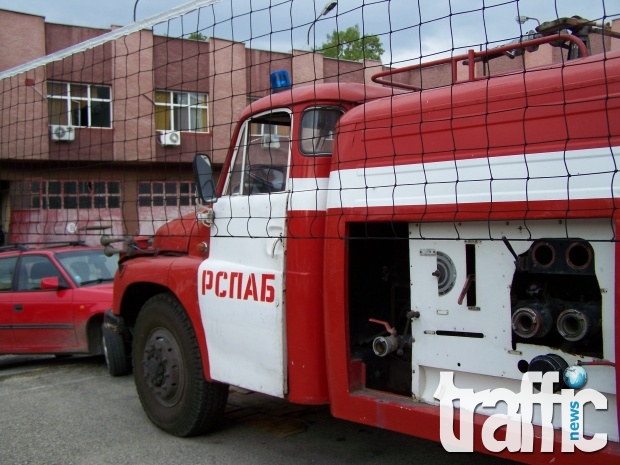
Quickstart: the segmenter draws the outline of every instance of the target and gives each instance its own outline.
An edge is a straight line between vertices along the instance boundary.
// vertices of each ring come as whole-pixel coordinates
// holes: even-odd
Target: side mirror
[[[210,160],[206,154],[196,154],[193,163],[193,169],[195,180],[197,194],[201,201],[206,204],[217,202],[217,197],[215,189],[215,185],[213,177],[213,173]]]
[[[58,290],[61,288],[60,283],[60,281],[58,277],[45,277],[41,279],[40,284],[40,289],[51,290]]]

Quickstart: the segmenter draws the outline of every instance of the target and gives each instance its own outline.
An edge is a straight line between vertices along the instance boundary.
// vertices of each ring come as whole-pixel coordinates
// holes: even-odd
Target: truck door
[[[286,360],[284,308],[284,256],[286,219],[288,199],[287,183],[290,152],[291,114],[287,110],[260,115],[246,122],[239,134],[226,179],[223,194],[213,206],[214,218],[211,233],[209,258],[200,266],[198,278],[201,286],[199,301],[207,342],[211,375],[213,379],[267,394],[282,397],[286,394]]]

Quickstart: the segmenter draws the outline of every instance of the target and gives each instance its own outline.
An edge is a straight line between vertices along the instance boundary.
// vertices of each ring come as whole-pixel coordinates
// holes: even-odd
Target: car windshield
[[[77,250],[57,253],[56,256],[59,262],[72,278],[76,285],[81,286],[112,281],[118,265],[118,260],[116,256],[109,257],[105,256],[102,249],[82,250]]]

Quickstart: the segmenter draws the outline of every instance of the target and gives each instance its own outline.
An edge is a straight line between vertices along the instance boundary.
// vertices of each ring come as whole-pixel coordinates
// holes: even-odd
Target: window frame
[[[195,189],[194,181],[180,180],[169,180],[167,181],[139,181],[137,189],[137,200],[139,208],[175,208],[192,207],[196,206]],[[161,185],[161,192],[155,192],[154,185]],[[149,186],[149,192],[142,191],[141,186]],[[168,204],[169,199],[175,198],[175,204]],[[175,186],[175,192],[168,191],[168,187]],[[189,200],[187,204],[181,204],[185,199]],[[145,203],[148,199],[148,205]],[[161,204],[159,201],[161,198]]]
[[[276,108],[252,116],[245,120],[239,131],[231,159],[226,172],[226,179],[222,192],[226,196],[243,196],[278,193],[288,191],[290,170],[294,129],[294,114],[289,108]],[[278,137],[277,141],[263,139],[262,144],[270,144],[274,142],[279,142],[280,137],[286,138],[288,146],[287,157],[284,173],[283,189],[266,192],[247,192],[246,179],[248,175],[248,160],[251,156],[249,147],[257,145],[256,138],[262,139],[266,135]],[[278,118],[285,114],[289,117],[288,125],[277,122]],[[250,130],[258,123],[261,134],[254,133]],[[288,127],[288,134],[281,134],[279,127]],[[276,130],[264,131],[266,125],[275,126]],[[239,183],[239,191],[231,192]],[[241,164],[237,163],[241,157]],[[273,166],[283,166],[277,164]]]
[[[333,141],[335,133],[335,128],[340,118],[345,114],[345,110],[343,108],[336,106],[312,106],[304,109],[300,117],[300,125],[298,137],[299,139],[299,152],[305,157],[327,157],[333,155],[333,150],[320,150],[316,149],[309,152],[304,146],[309,139],[303,136],[304,126],[304,118],[311,112],[326,110],[332,112],[339,112],[340,116],[336,121],[333,130],[326,135],[324,139],[326,140]],[[312,140],[319,138],[315,136],[312,136]]]
[[[80,210],[105,209],[120,209],[122,205],[122,185],[120,180],[88,180],[78,179],[50,180],[33,179],[29,180],[30,188],[30,207],[34,209],[45,210]],[[58,191],[50,192],[50,183],[58,183]],[[74,199],[74,203],[67,206],[70,198]],[[83,205],[84,200],[88,200],[88,205]],[[109,206],[112,199],[114,206]],[[76,189],[69,188],[72,184]]]
[[[51,121],[53,115],[50,114],[49,101],[59,101],[64,102],[65,111],[64,114],[67,120],[67,126],[83,128],[93,128],[112,129],[113,123],[112,86],[103,84],[94,84],[58,81],[51,80],[47,81],[48,121],[52,124],[59,124]],[[98,126],[93,125],[93,114],[92,116],[93,103],[108,103],[109,126]],[[81,120],[79,122],[74,121],[74,110],[71,105],[75,102],[86,102],[86,107],[88,122],[85,126]],[[92,97],[92,90],[95,86],[109,89],[109,98]],[[73,96],[71,90],[72,86],[82,86],[86,87],[86,96]],[[60,85],[64,86],[64,92],[58,94],[54,93],[50,93],[50,85]]]
[[[153,102],[155,106],[155,127],[157,131],[175,131],[205,134],[210,133],[209,97],[208,93],[160,89],[154,91],[154,97]],[[192,110],[204,110],[205,116],[204,128],[199,129],[195,128],[191,130],[192,122]],[[182,121],[177,124],[176,117],[176,112],[184,109],[188,109],[186,116],[190,129],[182,129]],[[162,108],[166,108],[165,112],[164,120],[170,127],[163,128],[158,126],[158,114]],[[167,102],[158,102],[157,94],[168,94]],[[192,104],[191,95],[197,96],[196,101],[201,101],[200,97],[204,97],[204,104]],[[178,101],[188,103],[175,103],[175,95],[179,96]]]
[[[67,281],[57,263],[50,256],[43,254],[23,254],[20,258],[16,271],[18,278],[15,286],[15,292],[37,292],[48,291],[48,289],[42,289],[39,282],[35,283],[33,278],[30,277],[32,270],[32,266],[37,263],[46,262],[54,268],[55,272],[54,274],[59,278],[59,284],[61,288],[69,288],[71,287]],[[25,273],[28,278],[26,282],[23,282],[19,277]]]
[[[0,257],[0,261],[4,264],[10,264],[11,259],[13,261],[12,266],[13,270],[10,274],[10,281],[7,283],[0,281],[2,283],[0,286],[0,293],[5,292],[12,292],[14,287],[17,273],[17,267],[19,256],[15,255],[11,256]],[[8,265],[7,267],[3,266],[0,266],[0,269],[10,271]],[[8,284],[8,287],[4,287],[5,284]],[[9,276],[8,274],[5,276]]]

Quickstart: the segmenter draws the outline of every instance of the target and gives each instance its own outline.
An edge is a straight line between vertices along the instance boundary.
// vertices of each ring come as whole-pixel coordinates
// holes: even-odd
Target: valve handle
[[[384,325],[386,329],[391,335],[395,336],[397,335],[397,331],[395,328],[391,327],[389,323],[385,321],[370,318],[369,321],[375,323],[379,324]]]

